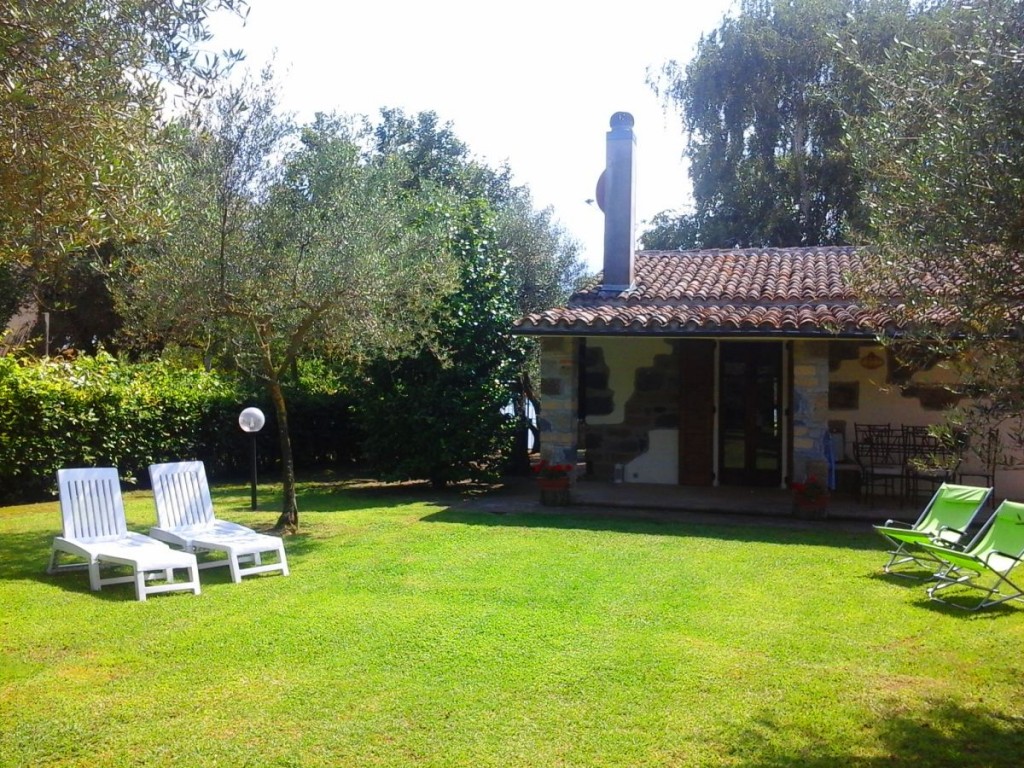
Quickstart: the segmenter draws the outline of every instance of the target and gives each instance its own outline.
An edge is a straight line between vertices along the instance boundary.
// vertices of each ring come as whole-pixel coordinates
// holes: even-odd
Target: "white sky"
[[[538,207],[551,206],[559,222],[583,244],[584,255],[592,270],[600,269],[604,218],[595,205],[587,205],[603,167],[608,118],[617,110],[633,113],[638,143],[637,217],[642,221],[665,209],[685,209],[689,199],[689,180],[681,157],[685,139],[678,114],[665,110],[645,80],[648,66],[656,70],[667,60],[689,61],[700,35],[718,27],[732,0],[632,0],[600,4],[575,0],[520,0],[514,3],[462,0],[341,2],[329,0],[250,0],[251,12],[244,28],[238,20],[215,19],[213,48],[244,48],[248,67],[259,70],[276,49],[275,70],[281,84],[282,106],[304,120],[323,110],[377,117],[380,107],[400,107],[410,114],[433,109],[477,157],[495,166],[507,160],[517,183],[528,186]]]

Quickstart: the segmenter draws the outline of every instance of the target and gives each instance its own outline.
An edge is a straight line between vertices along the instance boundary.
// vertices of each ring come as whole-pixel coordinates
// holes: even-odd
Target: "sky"
[[[538,208],[552,207],[556,220],[582,244],[584,257],[592,271],[600,270],[603,244],[603,214],[589,203],[604,165],[605,139],[611,114],[624,110],[634,115],[637,140],[637,219],[642,222],[665,209],[686,210],[690,185],[682,155],[686,139],[678,112],[665,106],[646,82],[649,68],[656,74],[667,60],[689,61],[701,34],[717,29],[733,0],[634,0],[604,4],[574,0],[518,0],[514,3],[473,0],[334,2],[322,0],[251,0],[247,23],[221,15],[214,18],[212,49],[241,48],[247,53],[245,67],[258,70],[271,59],[281,88],[282,107],[304,121],[320,110],[377,117],[382,107],[400,108],[409,114],[430,110],[437,113],[478,158],[495,167],[507,161],[517,183],[528,187]]]

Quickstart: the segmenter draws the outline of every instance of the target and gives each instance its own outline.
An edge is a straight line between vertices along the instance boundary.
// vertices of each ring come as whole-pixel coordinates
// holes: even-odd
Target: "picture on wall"
[[[830,410],[857,410],[859,407],[859,382],[830,382],[828,392],[828,406]]]

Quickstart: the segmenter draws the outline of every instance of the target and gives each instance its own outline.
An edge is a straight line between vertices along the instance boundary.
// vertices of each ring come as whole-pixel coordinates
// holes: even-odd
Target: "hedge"
[[[245,475],[250,464],[247,438],[237,427],[239,409],[254,404],[268,414],[268,424],[258,438],[261,471],[273,468],[279,457],[274,413],[250,385],[219,373],[178,367],[163,362],[126,363],[104,353],[94,357],[32,361],[0,356],[0,503],[48,498],[55,492],[57,469],[68,466],[117,466],[125,480],[145,486],[149,463],[187,459],[204,460],[211,477]],[[351,404],[336,396],[293,392],[289,394],[289,414],[296,469],[350,462],[355,459],[355,443],[348,425]]]

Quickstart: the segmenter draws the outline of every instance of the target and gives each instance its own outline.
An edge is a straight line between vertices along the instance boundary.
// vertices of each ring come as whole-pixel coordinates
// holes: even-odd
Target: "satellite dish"
[[[606,188],[606,178],[607,170],[601,172],[601,174],[597,182],[595,193],[595,198],[598,206],[603,213],[606,212],[605,204]]]

